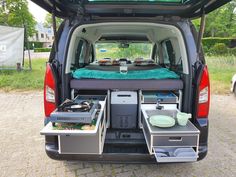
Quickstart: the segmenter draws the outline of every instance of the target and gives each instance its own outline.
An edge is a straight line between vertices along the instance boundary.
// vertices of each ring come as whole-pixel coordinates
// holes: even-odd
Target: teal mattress
[[[152,69],[148,70],[128,71],[128,73],[126,74],[121,74],[120,72],[114,71],[109,71],[93,70],[85,68],[81,68],[74,71],[72,73],[73,78],[78,79],[92,79],[117,80],[123,79],[125,80],[146,79],[179,79],[180,77],[176,73],[165,68]]]

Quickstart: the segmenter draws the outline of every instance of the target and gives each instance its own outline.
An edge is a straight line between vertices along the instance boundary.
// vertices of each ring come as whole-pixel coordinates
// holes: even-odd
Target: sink
[[[175,110],[161,110],[155,109],[157,110],[145,110],[146,113],[148,117],[155,115],[164,115],[169,116],[175,118],[176,118],[177,112],[179,111]]]

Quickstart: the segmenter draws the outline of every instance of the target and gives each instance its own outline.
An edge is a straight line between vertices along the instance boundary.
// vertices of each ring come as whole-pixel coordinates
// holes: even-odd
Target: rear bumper
[[[156,163],[155,157],[148,154],[128,154],[108,153],[104,153],[100,155],[96,155],[92,154],[93,155],[87,154],[60,154],[58,153],[58,149],[55,149],[55,146],[51,145],[46,145],[46,152],[49,157],[55,160],[76,160],[90,162],[95,162],[114,163]]]
[[[100,155],[80,154],[59,154],[58,151],[57,147],[51,144],[46,144],[45,149],[47,154],[51,159],[58,160],[75,160],[91,162],[95,162],[114,163],[143,163],[141,164],[150,163],[157,163],[155,158],[153,155],[145,154],[132,154],[112,153],[104,153]],[[207,146],[200,146],[199,149],[199,156],[198,161],[203,159],[207,154]]]

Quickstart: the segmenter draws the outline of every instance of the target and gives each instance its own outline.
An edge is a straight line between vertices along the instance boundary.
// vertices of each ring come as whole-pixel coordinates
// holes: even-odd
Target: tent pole
[[[25,27],[25,31],[26,35],[25,40],[26,38],[27,50],[28,48],[27,52],[28,50],[29,62],[29,68],[30,72],[32,69],[31,56],[30,51],[28,38],[27,31],[26,27]],[[23,25],[25,26],[25,24]]]
[[[25,46],[23,46],[23,57],[22,66],[24,69],[25,56]],[[24,40],[23,45],[25,45],[25,41],[26,43],[25,38],[25,25],[23,25],[24,29]]]
[[[29,44],[27,32],[27,28],[25,23],[25,19],[22,13],[21,16],[23,21],[24,31],[25,33],[24,38],[27,45],[29,60],[29,69],[31,72],[32,68],[31,57],[30,53]],[[24,60],[23,61],[24,63]]]
[[[52,19],[53,25],[54,39],[54,46],[55,52],[57,55],[58,50],[57,45],[57,27],[56,23],[55,8],[56,8],[54,3],[54,7],[52,13]]]
[[[28,48],[29,61],[29,66],[30,72],[32,69],[31,56],[30,51]],[[29,44],[27,40],[27,45],[29,48]]]
[[[200,27],[198,35],[197,46],[197,53],[200,54],[201,52],[201,43],[203,36],[205,28],[205,23],[206,17],[205,12],[203,7],[202,11],[202,15],[201,18]]]
[[[22,67],[24,67],[24,63],[25,57],[24,46],[23,49],[23,56]],[[25,44],[25,39],[24,42]]]

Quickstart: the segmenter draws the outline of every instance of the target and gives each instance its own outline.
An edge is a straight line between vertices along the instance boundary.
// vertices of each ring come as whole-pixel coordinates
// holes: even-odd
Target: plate
[[[163,128],[173,127],[175,124],[176,123],[174,118],[170,117],[171,116],[161,115],[154,115],[150,117],[149,120],[150,124],[153,126],[155,126]]]

